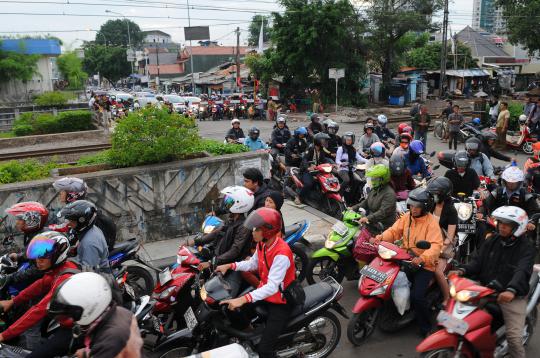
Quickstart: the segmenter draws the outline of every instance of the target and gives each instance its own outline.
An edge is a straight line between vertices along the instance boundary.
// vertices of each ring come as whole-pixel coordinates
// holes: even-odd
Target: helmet
[[[385,151],[386,149],[384,145],[380,142],[374,142],[370,147],[370,152],[374,158],[375,157],[379,158],[385,156]]]
[[[337,133],[339,129],[339,125],[335,122],[330,120],[327,125],[327,131],[331,134],[335,134]],[[332,131],[332,132],[330,131],[331,129]]]
[[[500,178],[506,182],[511,183],[523,182],[525,178],[524,179],[524,174],[522,170],[515,166],[510,166],[504,170]]]
[[[438,203],[441,202],[451,195],[453,191],[453,185],[450,179],[444,177],[438,177],[431,179],[428,183],[426,190],[434,197],[434,201]]]
[[[53,187],[59,192],[64,191],[67,193],[66,202],[69,203],[77,200],[81,200],[85,198],[88,190],[86,183],[81,179],[73,177],[66,177],[57,180],[53,183]]]
[[[252,191],[242,186],[229,186],[222,190],[221,193],[224,194],[221,205],[224,210],[233,213],[246,213],[252,209],[254,202],[254,195]]]
[[[263,238],[267,240],[272,238],[281,231],[282,223],[282,219],[280,213],[273,209],[264,207],[256,210],[249,214],[249,215],[244,222],[243,226],[250,230],[258,229],[262,230]]]
[[[410,145],[409,147],[412,152],[419,155],[423,153],[424,153],[424,145],[421,141],[417,140],[413,140]]]
[[[239,123],[240,125],[240,120],[236,118],[235,118],[231,120],[231,126],[235,124],[235,123]]]
[[[23,231],[26,233],[36,231],[44,227],[46,223],[48,218],[49,212],[45,206],[40,203],[36,202],[22,202],[13,205],[9,208],[5,210],[6,213],[12,215],[17,219],[25,221],[25,227]]]
[[[55,291],[48,307],[48,314],[52,316],[67,316],[80,326],[88,326],[99,318],[107,309],[111,305],[112,299],[112,291],[110,285],[104,277],[97,273],[93,272],[81,272],[70,277],[59,285]]]
[[[481,132],[481,135],[484,141],[485,142],[487,142],[489,140],[497,140],[497,135],[493,132],[489,130],[486,130]]]
[[[352,145],[354,145],[355,141],[355,135],[354,133],[349,131],[344,133],[341,138],[342,138],[342,143],[345,144],[347,138],[351,138],[352,140]]]
[[[475,151],[478,152],[481,145],[481,141],[478,138],[474,137],[473,138],[469,138],[465,143],[465,148],[467,151],[467,152],[471,151]]]
[[[492,216],[499,222],[514,224],[514,229],[512,235],[518,237],[525,233],[528,221],[528,217],[526,212],[522,209],[514,206],[503,206],[498,208],[493,211]]]
[[[368,123],[364,125],[364,133],[368,132],[367,131],[367,129],[372,129],[372,131],[373,131],[375,127],[372,123]]]
[[[406,202],[407,206],[408,207],[412,206],[416,207],[420,207],[422,210],[422,214],[420,215],[424,215],[430,211],[433,205],[433,198],[426,188],[420,187],[411,191]]]
[[[330,138],[327,133],[316,133],[314,137],[314,144],[320,146],[326,146],[327,142]]]
[[[523,114],[519,116],[519,122],[520,124],[524,124],[527,120],[527,116],[524,114]]]
[[[97,211],[96,206],[92,203],[85,200],[78,200],[67,205],[59,212],[58,216],[63,217],[68,220],[77,222],[77,227],[76,225],[75,231],[81,232],[91,227],[94,223],[96,219],[97,215]]]
[[[391,176],[389,167],[383,164],[377,164],[368,169],[366,173],[366,177],[371,178],[372,187],[375,188],[379,187],[389,182]]]
[[[312,113],[314,114],[311,114],[310,118],[311,122],[315,122],[316,120],[318,123],[319,119],[320,119],[318,114],[316,113]]]
[[[286,123],[286,118],[283,116],[279,116],[276,121],[278,123]]]
[[[408,126],[405,126],[402,131],[402,134],[408,133],[412,135],[413,131],[412,127]]]
[[[408,127],[408,124],[406,123],[400,123],[398,126],[398,134],[402,134],[404,131],[402,130],[406,127]]]
[[[470,159],[466,151],[461,150],[457,152],[456,153],[454,157],[454,165],[456,169],[462,169],[466,170],[469,167],[470,163]]]
[[[403,132],[400,136],[400,140],[403,139],[408,139],[409,143],[413,140],[413,138],[411,134],[407,132]]]
[[[248,133],[250,138],[252,139],[256,139],[258,138],[260,134],[260,130],[256,127],[252,127],[249,131]]]
[[[296,129],[295,128],[294,134],[295,136],[304,135],[304,137],[308,133],[306,128],[304,127],[300,127]]]
[[[26,248],[26,257],[31,260],[41,259],[46,258],[51,260],[52,266],[56,266],[66,261],[70,250],[70,246],[68,238],[61,233],[53,231],[50,231],[35,235]]]
[[[383,114],[382,114],[377,117],[377,119],[378,123],[382,125],[382,126],[386,125],[388,121],[387,117]]]
[[[480,118],[475,118],[471,121],[476,125],[480,125],[481,123],[481,122]]]
[[[393,155],[390,159],[389,166],[391,174],[391,175],[396,176],[400,176],[405,172],[406,164],[404,159],[402,155]]]

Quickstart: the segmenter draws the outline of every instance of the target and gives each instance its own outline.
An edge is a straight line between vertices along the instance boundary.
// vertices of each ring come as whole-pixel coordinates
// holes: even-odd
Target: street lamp
[[[127,26],[128,44],[129,49],[130,51],[132,50],[131,45],[130,32],[129,21],[123,14],[116,12],[108,10],[105,10],[106,13],[114,14],[123,17],[126,22]],[[133,66],[133,61],[130,61],[131,67],[131,73],[135,72],[134,71]]]

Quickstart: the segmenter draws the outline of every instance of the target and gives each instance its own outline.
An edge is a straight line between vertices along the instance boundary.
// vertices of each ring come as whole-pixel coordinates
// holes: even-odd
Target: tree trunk
[[[390,46],[389,46],[386,51],[385,59],[383,63],[382,70],[382,86],[379,97],[384,101],[386,101],[388,97],[392,78],[393,56],[393,52]]]

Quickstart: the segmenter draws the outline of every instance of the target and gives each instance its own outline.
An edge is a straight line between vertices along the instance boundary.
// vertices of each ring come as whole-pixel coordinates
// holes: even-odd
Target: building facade
[[[472,28],[475,30],[483,30],[492,33],[506,33],[506,22],[504,18],[502,8],[497,7],[495,3],[497,0],[473,0],[473,13]]]
[[[162,31],[158,30],[154,30],[150,31],[145,31],[144,34],[144,38],[143,42],[147,44],[158,43],[163,44],[167,44],[171,42],[171,36],[168,34]]]

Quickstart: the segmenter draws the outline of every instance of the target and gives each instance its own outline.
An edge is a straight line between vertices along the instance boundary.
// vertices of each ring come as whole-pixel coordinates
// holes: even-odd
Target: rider
[[[228,130],[228,131],[225,137],[226,141],[230,143],[241,143],[244,141],[245,137],[243,130],[240,127],[240,120],[236,118],[235,118],[231,120],[231,124],[232,128]]]
[[[338,149],[342,144],[342,140],[337,134],[337,133],[339,129],[339,125],[335,122],[331,120],[328,121],[326,128],[326,132],[330,138],[328,141],[328,150],[333,158],[337,157],[336,156],[336,153]]]
[[[495,176],[494,173],[493,166],[490,160],[484,153],[480,152],[481,142],[478,138],[474,137],[468,139],[465,143],[465,148],[471,160],[470,167],[475,170],[478,176],[486,176],[492,178]]]
[[[411,250],[416,256],[412,260],[412,264],[419,269],[408,275],[410,280],[413,284],[411,292],[411,302],[415,311],[415,316],[420,328],[421,334],[425,336],[430,333],[431,328],[430,317],[430,309],[426,297],[427,290],[432,279],[443,244],[443,240],[438,221],[430,212],[433,202],[433,198],[425,188],[417,188],[409,193],[407,204],[409,211],[400,218],[386,231],[372,239],[372,243],[377,243],[381,241],[392,242],[401,241],[401,248]],[[428,250],[423,250],[416,248],[417,241],[429,241],[431,246]],[[393,223],[395,216],[391,216]]]
[[[268,145],[262,141],[259,137],[260,133],[260,130],[256,127],[252,127],[249,131],[249,137],[244,140],[244,145],[248,147],[251,151],[264,150],[268,149]]]
[[[401,192],[407,192],[415,189],[416,185],[410,171],[406,166],[403,156],[399,155],[393,155],[390,159],[389,166],[391,174],[391,179],[390,184],[396,193],[397,196]]]
[[[393,142],[394,139],[395,141],[395,134],[388,128],[387,127],[388,120],[386,116],[387,115],[382,114],[377,117],[378,126],[376,126],[375,131],[375,132],[381,141],[386,144],[389,142]]]
[[[500,160],[508,162],[512,161],[512,158],[505,155],[498,151],[496,151],[493,147],[497,140],[497,135],[493,132],[489,130],[481,131],[481,136],[482,144],[480,148],[480,152],[484,153],[490,160],[492,156],[493,157]]]
[[[275,129],[274,127],[271,137],[272,155],[275,156],[279,154],[285,154],[285,149],[287,142],[291,139],[291,134],[289,129],[286,124],[286,119],[282,115],[277,118]]]
[[[368,161],[367,164],[367,168],[369,168],[375,165],[379,164],[383,164],[387,166],[389,165],[389,162],[387,158],[386,160],[386,148],[382,142],[376,142],[371,145],[369,149],[369,153],[371,157]]]
[[[244,187],[248,189],[254,193],[254,202],[253,207],[250,211],[260,208],[264,206],[265,200],[271,190],[265,182],[262,172],[257,168],[247,168],[243,173],[244,183]]]
[[[424,144],[419,140],[413,140],[410,145],[408,153],[405,155],[405,159],[407,167],[410,171],[412,176],[420,175],[423,179],[431,176],[426,165],[424,160],[421,156],[424,152]]]
[[[308,126],[307,128],[308,134],[308,138],[310,142],[314,139],[315,134],[324,132],[323,131],[323,127],[321,123],[320,122],[320,118],[318,114],[317,113],[313,113],[310,117],[311,122]]]
[[[399,146],[396,146],[393,151],[391,155],[396,155],[405,156],[408,152],[410,143],[412,142],[413,138],[410,132],[403,132],[402,134],[398,135],[397,141],[399,142]],[[412,127],[411,130],[412,132]]]
[[[458,193],[463,193],[468,197],[472,196],[473,192],[480,186],[480,181],[476,172],[470,168],[470,159],[466,151],[461,150],[455,153],[453,161],[454,167],[455,168],[447,170],[444,176],[448,178],[452,183],[453,188],[452,197],[458,197]]]
[[[443,295],[443,301],[442,305],[445,306],[450,297],[448,282],[445,276],[445,270],[448,260],[453,258],[456,232],[458,221],[458,215],[451,196],[453,189],[452,182],[447,177],[438,177],[431,180],[428,184],[426,189],[433,197],[434,201],[434,205],[431,211],[434,216],[438,221],[443,234],[443,246],[435,272],[435,277]]]
[[[260,208],[249,215],[245,222],[244,226],[253,232],[253,239],[257,246],[256,253],[247,261],[240,261],[235,263],[218,266],[216,270],[224,274],[230,269],[237,271],[250,271],[257,270],[261,279],[257,289],[241,297],[222,301],[221,304],[227,304],[230,310],[235,310],[248,303],[264,306],[268,312],[266,324],[257,349],[258,353],[261,358],[275,357],[275,345],[280,334],[290,318],[294,306],[286,302],[282,293],[295,279],[296,270],[292,252],[289,246],[281,237],[281,217],[277,211],[269,208]]]
[[[203,262],[199,264],[199,270],[203,270],[207,268],[223,264],[242,260],[248,256],[251,245],[251,232],[243,226],[245,219],[245,214],[252,209],[254,202],[254,197],[253,192],[246,188],[241,186],[234,186],[223,189],[221,192],[224,196],[221,202],[221,211],[229,214],[227,224],[221,229],[204,235],[200,238],[194,240],[194,245],[201,246],[214,241],[216,244],[212,260],[207,262]]]
[[[364,127],[364,135],[361,136],[359,142],[360,150],[367,155],[369,151],[371,145],[376,142],[380,142],[380,140],[378,136],[374,132],[375,127],[374,124],[370,123],[366,123]]]
[[[364,163],[368,161],[360,155],[354,146],[355,136],[353,132],[347,132],[343,134],[341,140],[342,144],[337,150],[335,161],[339,169],[338,174],[342,181],[342,189],[345,193],[349,187],[354,179],[353,163]],[[353,160],[349,160],[349,158],[354,158]]]
[[[308,133],[306,127],[299,127],[294,131],[294,135],[287,143],[285,149],[285,163],[287,167],[300,167],[302,160],[302,156],[306,151],[308,147],[306,137]]]
[[[540,142],[533,143],[533,156],[527,159],[524,165],[524,170],[526,177],[526,181],[527,185],[531,191],[536,193],[540,193]]]
[[[525,326],[527,303],[527,296],[529,292],[529,281],[533,270],[535,251],[530,242],[523,237],[528,223],[528,217],[526,211],[514,206],[502,206],[495,210],[492,214],[497,223],[497,233],[482,245],[477,255],[473,255],[472,261],[460,267],[455,273],[467,276],[480,281],[481,285],[488,285],[496,280],[504,289],[498,294],[497,301],[501,309],[505,323],[506,337],[508,342],[509,356],[519,358],[525,358],[526,354],[523,345],[523,331]]]

